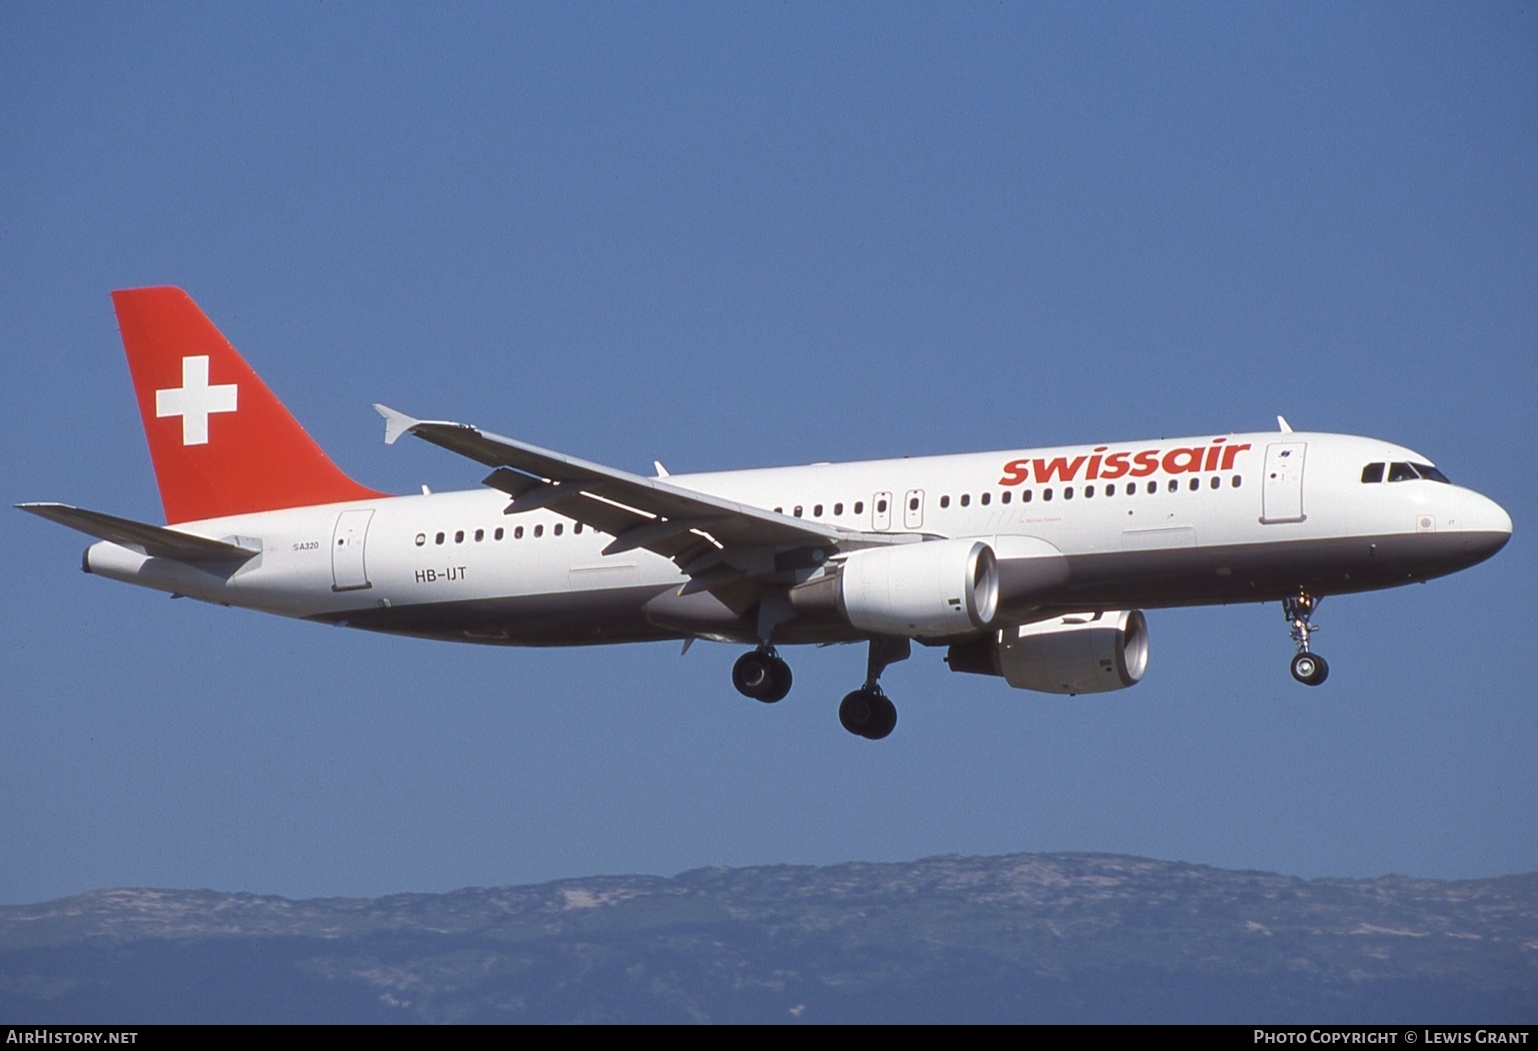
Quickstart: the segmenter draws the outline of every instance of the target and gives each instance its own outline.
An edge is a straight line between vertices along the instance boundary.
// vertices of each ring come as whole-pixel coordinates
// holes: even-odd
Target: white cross
[[[208,419],[211,413],[236,411],[238,386],[234,384],[209,386],[209,356],[189,356],[182,359],[182,387],[156,390],[156,418],[180,416],[182,420],[182,441],[184,446],[207,444],[209,440]]]

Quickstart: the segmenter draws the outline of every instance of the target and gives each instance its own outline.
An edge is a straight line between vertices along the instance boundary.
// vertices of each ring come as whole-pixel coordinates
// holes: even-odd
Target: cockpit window
[[[1394,482],[1421,479],[1450,484],[1449,479],[1431,464],[1396,462],[1388,465],[1387,482]],[[1383,464],[1369,464],[1363,469],[1362,482],[1373,482],[1381,480]]]

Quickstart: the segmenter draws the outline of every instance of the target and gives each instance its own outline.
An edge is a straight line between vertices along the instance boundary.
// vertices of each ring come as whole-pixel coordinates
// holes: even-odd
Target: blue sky
[[[207,887],[302,896],[376,894],[723,865],[905,859],[936,854],[1087,849],[1312,875],[1478,876],[1538,869],[1538,726],[1532,665],[1534,345],[1538,345],[1538,12],[1516,5],[405,5],[0,4],[0,378],[6,503],[52,498],[157,522],[160,511],[107,292],[146,283],[185,286],[346,471],[394,492],[474,487],[474,466],[418,442],[385,448],[374,400],[423,416],[456,418],[629,470],[700,470],[1268,428],[1280,411],[1298,427],[1375,435],[1411,446],[1509,509],[1517,534],[1492,563],[1426,586],[1325,601],[1318,618],[1331,681],[1307,691],[1288,677],[1285,622],[1271,605],[1151,612],[1152,670],[1132,691],[1075,700],[1010,691],[998,680],[954,675],[927,649],[883,679],[902,712],[896,734],[875,746],[837,727],[836,700],[864,676],[861,649],[792,650],[796,691],[770,708],[731,691],[732,647],[496,650],[378,637],[179,601],[80,574],[82,537],[12,510],[0,515],[0,539],[18,561],[0,600],[0,902],[36,901],[102,886]]]

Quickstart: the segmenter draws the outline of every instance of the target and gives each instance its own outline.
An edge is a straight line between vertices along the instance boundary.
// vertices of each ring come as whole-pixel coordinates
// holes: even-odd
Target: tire
[[[872,716],[863,736],[871,740],[880,740],[891,734],[897,722],[897,711],[892,701],[884,695],[876,695],[872,705]]]
[[[1312,653],[1304,652],[1295,655],[1291,663],[1291,672],[1294,678],[1305,685],[1316,686],[1324,682],[1328,675],[1328,665],[1324,658]]]
[[[783,659],[776,657],[770,660],[769,683],[770,687],[767,692],[755,698],[764,703],[774,703],[783,699],[790,691],[793,681],[793,677],[790,667]]]
[[[851,692],[844,697],[839,708],[839,719],[842,726],[849,732],[858,736],[865,736],[866,728],[870,722],[873,712],[871,701],[873,695],[862,689]]]
[[[743,695],[757,700],[780,699],[769,695],[773,692],[775,681],[773,671],[773,663],[775,659],[754,649],[743,655],[735,662],[732,672],[732,681],[735,688]]]
[[[896,726],[897,714],[894,703],[882,693],[862,688],[845,696],[840,705],[839,714],[840,722],[847,731],[870,740],[879,740],[889,735]]]

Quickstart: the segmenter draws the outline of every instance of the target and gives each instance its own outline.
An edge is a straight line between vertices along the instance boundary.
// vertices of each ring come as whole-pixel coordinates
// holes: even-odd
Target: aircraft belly
[[[1135,608],[1275,600],[1304,591],[1325,595],[1373,590],[1443,576],[1488,558],[1489,546],[1467,533],[1396,534],[1306,539],[1280,542],[1068,555],[1071,579],[1051,606],[1065,609],[1102,608]],[[1002,609],[1002,620],[1021,611]]]
[[[581,594],[559,593],[454,599],[392,606],[372,606],[315,615],[312,619],[373,631],[456,641],[503,645],[580,645],[673,638],[679,633],[657,627],[645,618],[642,607],[659,592],[657,585],[601,589]]]

